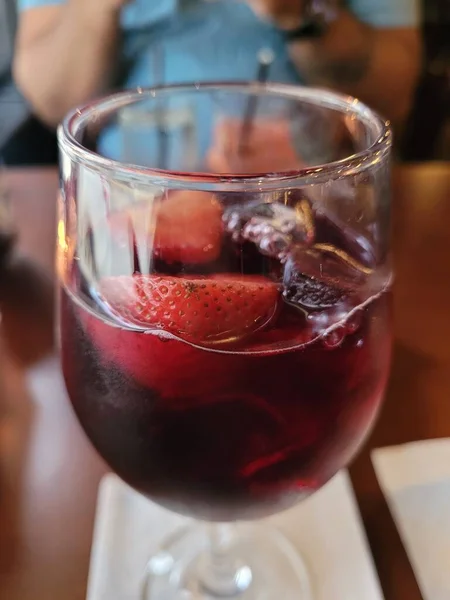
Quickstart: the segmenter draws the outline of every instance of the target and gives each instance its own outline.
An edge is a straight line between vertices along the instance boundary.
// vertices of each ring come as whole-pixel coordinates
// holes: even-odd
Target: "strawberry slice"
[[[226,394],[235,384],[235,378],[245,368],[237,355],[208,352],[177,340],[167,340],[156,335],[140,333],[132,330],[113,326],[89,313],[83,313],[81,317],[81,322],[98,350],[100,359],[105,361],[109,365],[114,365],[125,377],[131,377],[134,382],[152,389],[162,397],[178,401],[169,405],[174,409],[183,408],[185,399],[191,405],[195,398],[197,403],[206,398],[210,401],[213,394],[217,394],[217,389]]]
[[[106,278],[101,282],[100,291],[114,313],[124,319],[149,328],[164,330],[195,344],[204,345],[240,341],[268,324],[276,313],[279,295],[277,285],[261,277],[245,277],[233,275],[216,275],[208,278],[159,276],[155,275],[135,275]]]
[[[127,211],[114,214],[111,219],[112,234],[117,243],[130,243],[130,228],[135,230],[135,239],[141,240],[147,237],[154,256],[169,264],[174,263],[203,264],[216,260],[221,252],[223,230],[221,206],[213,194],[203,192],[186,190],[171,192],[165,200],[156,200],[151,203],[145,202],[137,204]]]
[[[196,264],[206,263],[216,260],[220,254],[223,230],[222,221],[222,212],[220,204],[213,195],[205,192],[191,191],[179,191],[171,194],[165,201],[161,202],[156,225],[154,244],[154,252],[156,256],[168,263],[178,262]]]

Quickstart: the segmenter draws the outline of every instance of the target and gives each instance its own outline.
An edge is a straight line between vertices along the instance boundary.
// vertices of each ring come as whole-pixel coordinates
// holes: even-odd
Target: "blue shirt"
[[[275,28],[257,18],[246,2],[235,0],[135,0],[123,9],[121,22],[124,34],[124,55],[131,61],[124,87],[148,86],[155,83],[152,49],[157,45],[161,47],[165,56],[165,68],[164,77],[166,84],[191,81],[255,79],[257,53],[264,47],[272,48],[276,57],[270,72],[270,80],[287,83],[302,83],[301,76],[292,64],[282,36]],[[348,8],[361,20],[377,27],[401,27],[416,26],[419,21],[418,0],[348,0]],[[17,0],[20,11],[40,6],[62,4],[66,0]],[[118,143],[110,131],[102,151],[112,156],[118,154],[112,149]]]

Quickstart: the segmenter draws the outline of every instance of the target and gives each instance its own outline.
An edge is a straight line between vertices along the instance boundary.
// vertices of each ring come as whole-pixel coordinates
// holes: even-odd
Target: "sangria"
[[[329,93],[280,86],[208,85],[159,89],[158,103],[184,97],[195,109],[197,99],[203,110],[197,114],[199,171],[183,172],[183,163],[162,170],[116,162],[82,147],[90,122],[106,113],[105,127],[112,129],[111,117],[142,102],[142,93],[126,92],[88,106],[69,116],[60,132],[63,184],[58,235],[58,264],[61,281],[60,317],[62,362],[68,393],[79,421],[98,452],[124,481],[153,501],[173,511],[209,522],[230,523],[261,518],[289,508],[322,486],[353,457],[371,427],[382,399],[389,368],[391,346],[388,171],[390,133],[383,121],[361,104]],[[169,572],[152,572],[146,598],[185,598],[186,590],[204,599],[230,597],[260,598],[261,587],[297,600],[307,593],[271,573],[269,583],[257,580],[258,562],[236,538],[212,534],[210,555],[198,529],[163,549],[183,575],[174,579]],[[263,122],[283,122],[283,138],[289,139],[287,151],[277,147],[276,127],[256,126],[239,160],[237,118],[227,121],[214,110],[205,111],[205,101],[227,103],[231,94],[236,108],[247,96],[259,95]],[[339,125],[346,135],[323,139],[324,154],[335,148],[336,160],[330,164],[308,164],[308,119],[299,132],[298,111],[305,104],[317,117]],[[353,154],[344,158],[339,153],[352,142]],[[272,151],[277,172],[267,171]],[[300,577],[293,562],[290,577]],[[272,540],[275,554],[285,552]],[[144,93],[147,103],[155,92]]]

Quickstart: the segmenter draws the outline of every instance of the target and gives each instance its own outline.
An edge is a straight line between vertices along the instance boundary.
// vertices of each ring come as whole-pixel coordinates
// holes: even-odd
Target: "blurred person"
[[[409,112],[420,68],[421,54],[418,0],[352,0],[337,3],[327,0],[132,0],[18,0],[20,15],[14,69],[16,82],[38,115],[48,124],[56,125],[69,109],[119,85],[123,87],[147,86],[155,83],[153,48],[162,47],[165,57],[164,83],[215,80],[255,79],[257,53],[264,47],[270,47],[276,56],[269,75],[272,81],[328,87],[360,98],[400,127]]]

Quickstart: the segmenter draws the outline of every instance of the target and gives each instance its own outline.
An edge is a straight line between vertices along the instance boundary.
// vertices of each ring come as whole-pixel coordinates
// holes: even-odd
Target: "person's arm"
[[[66,4],[55,6],[49,5],[23,11],[20,18],[13,69],[16,83],[39,117],[45,122],[54,126],[58,124],[68,110],[94,96],[104,90],[110,80],[115,60],[119,30],[119,18],[121,6],[125,0],[69,0]]]
[[[380,112],[398,126],[402,124],[409,112],[421,65],[421,37],[418,27],[373,27],[361,21],[346,8],[337,8],[337,17],[323,35],[316,39],[308,40],[297,40],[288,42],[292,61],[308,84],[327,87],[356,96]],[[301,26],[302,16],[307,0],[247,0],[262,18],[269,19],[282,30],[291,30]],[[387,4],[387,11],[393,10]],[[330,0],[330,4],[335,4],[334,0]]]
[[[330,87],[357,97],[379,111],[396,125],[401,126],[409,113],[421,66],[421,34],[413,28],[376,29],[360,22],[349,12],[342,8],[337,19],[330,27],[326,34],[316,40],[295,41],[289,44],[290,53],[293,61],[309,84]]]

